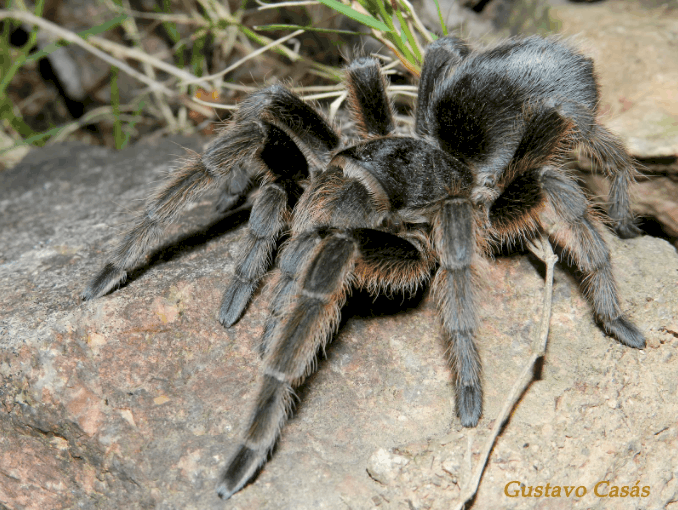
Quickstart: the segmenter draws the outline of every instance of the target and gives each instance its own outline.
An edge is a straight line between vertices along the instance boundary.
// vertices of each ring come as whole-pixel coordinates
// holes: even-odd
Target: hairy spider
[[[603,329],[629,347],[644,348],[644,335],[622,314],[606,244],[599,233],[603,226],[577,183],[562,166],[565,153],[578,146],[588,152],[612,180],[610,217],[621,237],[638,235],[629,208],[628,187],[636,171],[620,141],[596,121],[598,94],[592,62],[560,40],[535,37],[511,40],[485,51],[473,51],[457,37],[444,37],[431,44],[426,51],[418,95],[414,136],[397,136],[384,78],[376,59],[363,57],[353,61],[345,70],[350,107],[363,140],[347,147],[320,113],[279,84],[251,94],[241,104],[232,122],[202,155],[193,157],[147,200],[146,206],[119,242],[108,262],[83,293],[85,300],[101,296],[125,281],[127,269],[134,267],[182,206],[213,186],[226,186],[218,207],[224,210],[241,201],[255,180],[259,182],[236,271],[225,291],[218,319],[228,328],[238,320],[268,268],[279,237],[288,226],[291,234],[279,257],[269,314],[261,344],[263,363],[259,391],[247,428],[218,485],[218,494],[226,499],[245,485],[265,462],[288,415],[294,389],[312,372],[318,349],[323,348],[339,322],[340,310],[352,285],[376,293],[414,290],[430,280],[456,376],[456,411],[464,427],[475,427],[482,413],[480,362],[473,339],[477,326],[474,298],[479,263],[501,244],[526,242],[545,230],[583,275],[582,286]]]

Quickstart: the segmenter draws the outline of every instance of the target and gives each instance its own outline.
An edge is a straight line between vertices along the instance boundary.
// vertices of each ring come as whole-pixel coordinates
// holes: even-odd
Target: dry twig
[[[454,510],[463,510],[468,501],[475,497],[490,454],[503,425],[507,420],[511,412],[522,395],[533,379],[533,368],[538,359],[545,354],[550,323],[553,289],[553,267],[558,258],[554,253],[547,236],[543,234],[537,243],[530,242],[528,248],[546,264],[546,270],[543,310],[539,336],[535,338],[532,347],[532,353],[519,376],[516,380],[511,390],[488,438],[472,478],[467,483],[457,506]]]

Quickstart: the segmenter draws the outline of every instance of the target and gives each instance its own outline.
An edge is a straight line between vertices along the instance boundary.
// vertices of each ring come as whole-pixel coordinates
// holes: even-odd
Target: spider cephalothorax
[[[603,228],[580,187],[562,167],[563,154],[577,146],[586,150],[612,180],[610,217],[622,238],[637,235],[629,209],[628,186],[636,172],[620,141],[596,122],[597,89],[591,61],[558,40],[535,37],[512,40],[487,51],[475,52],[455,36],[438,39],[427,50],[419,89],[414,136],[396,136],[391,105],[377,59],[359,58],[347,67],[346,80],[351,108],[363,141],[347,147],[321,114],[279,84],[249,95],[242,103],[234,119],[202,155],[193,157],[158,190],[121,240],[105,266],[84,291],[83,298],[99,297],[120,284],[183,205],[214,186],[224,186],[220,209],[241,202],[255,180],[260,183],[233,278],[225,290],[219,318],[227,328],[238,320],[269,267],[280,234],[288,228],[291,235],[278,258],[269,313],[261,344],[263,363],[259,393],[243,438],[220,481],[217,492],[225,499],[244,486],[266,459],[288,414],[293,391],[313,369],[315,356],[337,326],[341,308],[352,285],[375,293],[414,290],[430,281],[456,376],[456,410],[463,426],[475,427],[482,413],[480,362],[474,341],[477,324],[473,298],[479,264],[497,244],[526,242],[545,229],[582,274],[582,286],[603,329],[629,347],[644,348],[644,336],[622,314],[610,264],[609,252],[599,232]]]

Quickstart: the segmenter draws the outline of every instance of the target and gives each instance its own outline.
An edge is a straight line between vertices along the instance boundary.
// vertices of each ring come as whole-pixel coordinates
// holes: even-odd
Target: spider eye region
[[[373,140],[346,149],[337,154],[334,161],[342,168],[344,175],[369,174],[369,179],[362,178],[368,188],[378,186],[380,191],[386,195],[392,210],[423,207],[445,198],[451,193],[469,194],[473,183],[473,174],[468,166],[449,154],[422,140],[402,137],[403,138],[385,138]]]

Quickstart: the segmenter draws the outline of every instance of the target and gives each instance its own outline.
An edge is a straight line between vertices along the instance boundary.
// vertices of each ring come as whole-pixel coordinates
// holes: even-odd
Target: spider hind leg
[[[620,238],[625,239],[637,237],[641,234],[641,230],[636,226],[634,216],[631,210],[629,195],[629,187],[635,180],[637,171],[630,156],[619,138],[600,125],[595,123],[594,135],[590,139],[587,149],[594,160],[602,168],[604,172],[612,181],[609,193],[610,208],[608,213],[613,223],[614,228]]]
[[[147,251],[149,246],[158,240],[165,226],[175,218],[185,203],[195,199],[216,185],[218,175],[205,165],[199,156],[192,156],[181,168],[174,172],[169,180],[150,197],[144,210],[137,214],[132,223],[115,247],[109,260],[91,281],[81,295],[82,299],[87,300],[102,296],[125,282],[128,269],[136,265]]]
[[[266,170],[266,163],[256,156],[266,152],[266,142],[270,133],[279,133],[296,146],[305,159],[313,168],[322,168],[328,160],[330,152],[340,144],[340,138],[320,114],[282,86],[276,85],[252,94],[243,101],[233,121],[217,139],[212,142],[201,156],[192,156],[147,200],[145,208],[133,221],[115,247],[106,265],[90,282],[82,294],[82,299],[94,299],[108,292],[126,280],[127,270],[138,264],[151,245],[159,239],[164,229],[176,218],[183,207],[220,183],[224,185],[228,195],[239,195],[245,191],[250,180],[257,175],[269,173],[274,178],[275,172]],[[298,172],[287,169],[280,176],[285,185],[284,190],[299,195],[295,189]],[[244,307],[252,291],[241,291],[236,307]],[[255,265],[266,266],[266,260],[270,255],[271,249],[264,250],[257,246],[258,251],[265,253]],[[240,313],[235,309],[223,322],[228,322]],[[227,197],[224,207],[232,205],[232,198]],[[277,143],[270,142],[269,147]]]
[[[629,187],[634,182],[638,172],[622,141],[598,122],[593,111],[580,103],[565,101],[558,106],[562,115],[571,119],[576,127],[576,141],[581,144],[583,150],[612,182],[609,193],[609,199],[610,205],[608,214],[619,237],[624,239],[636,237],[642,232],[635,224],[634,216],[631,210],[629,195]]]
[[[645,347],[645,338],[638,328],[623,315],[612,270],[609,250],[599,231],[601,224],[591,212],[589,204],[584,194],[575,182],[554,168],[546,167],[543,171],[541,181],[549,202],[543,213],[545,224],[550,224],[550,235],[569,255],[583,276],[581,285],[585,294],[592,304],[596,319],[607,333],[613,336],[627,346],[641,349]]]

